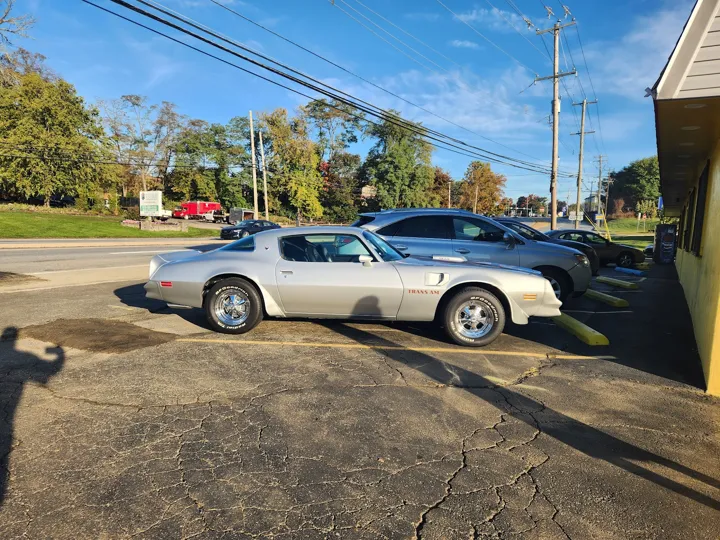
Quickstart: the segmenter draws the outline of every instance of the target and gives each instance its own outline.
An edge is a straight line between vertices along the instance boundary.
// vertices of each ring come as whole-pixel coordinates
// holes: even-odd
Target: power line
[[[438,55],[444,58],[460,68],[464,67],[462,65],[432,47],[409,32],[405,30],[401,27],[389,20],[385,17],[364,4],[358,0],[353,0],[358,4],[366,9],[381,19],[402,32]],[[217,0],[211,0],[215,2]],[[343,0],[339,0],[342,1],[346,4]]]
[[[597,98],[597,93],[596,93],[586,58],[582,41],[579,31],[578,25],[576,23],[575,28],[583,59],[583,60],[593,94],[594,100],[598,101]],[[605,145],[601,125],[599,111],[599,107],[600,106],[596,105],[595,110],[598,123],[598,130],[600,137],[603,149],[605,149]]]
[[[535,157],[512,148],[459,124],[452,121],[383,87],[331,60],[303,46],[264,26],[221,3],[216,0],[210,0],[210,1],[227,11],[287,42],[295,46],[319,59],[368,84],[404,102],[452,125],[514,152],[529,157],[538,161],[542,161]],[[503,106],[509,110],[514,111],[511,107],[503,103],[499,103],[488,99],[489,102]]]
[[[338,5],[337,3],[331,2],[333,6],[352,19],[370,32],[402,54],[414,62],[426,69],[432,72],[432,68],[427,66],[392,43],[368,26]],[[443,71],[448,71],[439,66]],[[419,53],[415,53],[423,57],[425,57]],[[414,51],[415,50],[409,47],[408,48]],[[434,62],[430,62],[436,65]],[[386,31],[390,35],[390,34]]]
[[[438,3],[454,16],[454,17],[467,26],[474,32],[507,56],[524,68],[531,72],[536,74],[535,70],[533,70],[520,61],[495,43],[490,39],[480,32],[473,26],[459,16],[440,0],[436,0]]]
[[[287,42],[316,57],[352,76],[398,99],[431,115],[448,123],[500,146],[517,153],[538,161],[543,161],[538,158],[501,143],[495,140],[454,122],[387,89],[350,70],[278,33],[262,25],[222,3],[215,0],[209,0],[223,9]],[[501,106],[514,113],[513,108],[502,102],[498,102],[485,97],[484,99],[491,103]],[[462,80],[457,79],[463,86],[468,87]]]
[[[509,26],[532,46],[536,50],[537,50],[544,59],[551,61],[550,56],[546,56],[528,37],[518,30],[512,22],[504,15],[503,11],[495,7],[489,0],[485,0],[488,5],[494,10],[507,22]],[[517,9],[518,13],[525,21],[528,25],[528,27],[534,26],[530,20],[526,17]]]
[[[445,145],[437,144],[438,148],[453,151],[469,157],[480,158],[518,168],[540,172],[547,172],[537,165],[482,149],[435,131],[424,128],[419,129],[417,125],[412,124],[373,105],[366,107],[341,97],[335,94],[242,55],[225,47],[176,25],[168,21],[127,3],[123,0],[110,0],[116,3],[193,37],[222,50],[306,87],[324,94],[340,102],[351,106],[361,111],[382,119],[389,123],[397,125],[417,135]],[[309,99],[313,98],[297,90],[260,75],[171,37],[156,30],[129,19],[87,0],[82,0],[87,3],[180,44],[202,53],[276,85],[294,92]],[[443,138],[457,143],[470,149],[463,152],[456,151],[464,149],[451,142],[430,135],[436,134]],[[479,154],[472,149],[476,149],[491,156]],[[471,152],[475,155],[464,153]]]

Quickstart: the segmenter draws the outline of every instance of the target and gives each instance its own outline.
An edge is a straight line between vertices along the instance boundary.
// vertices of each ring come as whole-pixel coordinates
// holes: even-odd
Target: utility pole
[[[550,189],[551,199],[551,230],[557,229],[557,183],[558,161],[559,129],[560,97],[559,99],[559,81],[560,77],[577,74],[575,69],[569,72],[559,73],[559,37],[560,29],[577,24],[573,21],[562,25],[557,21],[552,28],[536,31],[536,35],[542,35],[546,33],[552,32],[554,40],[553,75],[545,77],[536,77],[535,82],[552,79],[553,83],[553,99],[552,103],[553,125],[552,161]]]
[[[448,184],[448,208],[451,208],[451,200],[452,182],[452,178],[449,177]]]
[[[259,132],[259,138],[261,157],[262,168],[263,176],[263,189],[264,201],[265,215],[265,219],[269,221],[269,213],[268,204],[266,166],[265,161],[263,139],[261,130]]]
[[[473,213],[476,214],[478,196],[479,186],[479,182],[476,182],[475,192],[475,196],[473,209]]]
[[[579,156],[579,160],[577,180],[576,213],[575,222],[575,229],[579,228],[579,225],[582,220],[582,216],[580,208],[581,202],[582,178],[584,144],[584,138],[585,134],[595,133],[592,131],[585,132],[584,128],[585,124],[586,108],[588,104],[596,104],[597,101],[588,102],[586,98],[580,103],[574,103],[571,105],[575,106],[582,105],[580,132],[574,134],[576,135],[580,135]]]
[[[596,194],[596,199],[597,211],[599,215],[602,209],[601,206],[602,177],[603,161],[607,157],[603,155],[597,155],[596,161],[598,164],[598,182]]]
[[[252,111],[249,111],[249,122],[250,132],[251,152],[252,168],[253,184],[254,212],[254,219],[257,220],[259,215],[258,208],[257,178],[256,162],[255,149],[254,139],[253,118]]]

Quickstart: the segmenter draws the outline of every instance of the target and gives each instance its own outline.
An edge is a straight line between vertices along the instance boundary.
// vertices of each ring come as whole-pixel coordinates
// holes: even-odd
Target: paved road
[[[131,242],[114,239],[90,242],[98,247],[39,247],[15,249],[0,249],[0,272],[9,272],[27,274],[85,269],[115,268],[130,267],[148,263],[153,254],[184,249],[198,249],[203,251],[224,245],[224,243],[201,238],[187,240],[179,242],[175,240],[162,242]],[[38,245],[52,246],[61,243],[65,245],[79,244],[84,246],[89,244],[85,241],[77,241],[37,241]],[[129,243],[133,245],[122,245]]]

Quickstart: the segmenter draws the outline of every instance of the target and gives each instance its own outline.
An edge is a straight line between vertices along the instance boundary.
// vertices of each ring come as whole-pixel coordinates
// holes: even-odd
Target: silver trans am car
[[[376,234],[359,228],[341,227],[302,227],[261,232],[207,253],[188,251],[157,255],[150,262],[150,281],[145,285],[148,297],[174,304],[204,309],[210,326],[219,332],[239,334],[249,331],[266,315],[274,317],[353,318],[411,321],[438,321],[453,341],[461,345],[482,346],[491,343],[502,331],[507,317],[517,324],[527,324],[529,316],[558,316],[560,304],[550,284],[539,272],[487,263],[470,263],[458,257],[422,260],[405,257]]]

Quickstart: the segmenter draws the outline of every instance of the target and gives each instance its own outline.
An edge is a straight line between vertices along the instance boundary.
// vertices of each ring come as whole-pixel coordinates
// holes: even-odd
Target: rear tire
[[[623,268],[630,268],[634,262],[632,253],[625,251],[626,252],[621,252],[618,256],[616,260],[616,266]]]
[[[254,328],[263,318],[263,306],[261,297],[255,288],[246,280],[239,278],[229,278],[216,283],[208,292],[205,297],[204,306],[207,320],[212,329],[218,332],[230,334],[243,334]]]
[[[541,273],[552,285],[558,299],[564,303],[571,293],[572,289],[570,281],[567,275],[561,270],[554,268],[540,268]]]
[[[504,307],[497,297],[485,289],[477,287],[468,287],[461,290],[446,303],[442,315],[442,321],[448,336],[454,343],[465,346],[479,347],[488,345],[497,339],[504,329],[506,318]]]
[[[242,231],[240,235],[241,238],[245,238],[251,234],[247,231]]]

